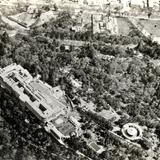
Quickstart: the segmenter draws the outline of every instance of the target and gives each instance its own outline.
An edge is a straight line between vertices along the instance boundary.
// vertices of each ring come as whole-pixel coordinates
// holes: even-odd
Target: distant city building
[[[113,4],[117,4],[118,2],[118,0],[61,0],[64,2],[72,2],[76,3],[80,5],[85,5],[92,6],[96,7],[95,6],[103,7],[104,5],[108,5],[109,3]]]
[[[67,105],[66,107],[62,102],[59,101],[59,97],[57,93],[55,93],[56,91],[60,93],[61,94],[63,94],[56,90],[60,89],[58,88],[53,88],[49,85],[36,78],[32,77],[29,72],[19,65],[13,64],[1,69],[0,70],[0,81],[1,87],[5,88],[10,92],[14,92],[16,97],[21,101],[22,105],[26,106],[35,116],[45,124],[45,127],[46,131],[50,132],[61,144],[63,144],[63,140],[64,138],[68,138],[72,135],[78,135],[79,123],[74,117],[68,115]]]
[[[70,0],[68,1],[77,2],[78,4],[78,0]]]
[[[138,5],[142,7],[143,9],[143,7],[147,7],[147,0],[121,0],[121,3],[125,4]],[[159,0],[150,0],[149,2],[149,6],[152,7],[156,6],[154,5],[159,5]]]

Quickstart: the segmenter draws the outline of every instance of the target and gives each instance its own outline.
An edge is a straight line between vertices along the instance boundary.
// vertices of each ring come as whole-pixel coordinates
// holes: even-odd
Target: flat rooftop
[[[1,84],[3,87],[8,89],[14,91],[16,97],[18,97],[23,103],[25,105],[42,121],[46,124],[52,124],[50,130],[62,136],[69,136],[74,132],[75,134],[77,127],[76,129],[76,124],[74,120],[68,114],[66,105],[59,101],[60,96],[64,94],[63,93],[59,91],[59,87],[53,88],[51,86],[37,78],[33,78],[28,71],[21,67],[20,65],[13,64],[1,69],[0,70],[0,80]],[[59,93],[61,95],[58,95],[58,91]]]
[[[20,66],[18,65],[11,65],[1,70],[0,76],[8,85],[12,87],[13,90],[19,94],[19,96],[23,96],[24,101],[29,101],[33,108],[34,107],[37,113],[43,114],[48,113],[48,116],[52,114],[52,117],[55,117],[59,115],[60,114],[64,115],[65,113],[65,105],[55,98],[53,88],[47,84],[38,79],[34,79],[29,73],[29,72]]]
[[[41,97],[43,101],[49,105],[54,112],[55,114],[59,112],[63,112],[63,109],[65,109],[65,105],[64,105],[56,99],[54,95],[52,94],[54,94],[51,88],[49,88],[45,85],[44,85],[42,81],[38,80],[34,81],[31,81],[29,84],[32,88],[33,89],[35,94],[39,95],[39,99]]]

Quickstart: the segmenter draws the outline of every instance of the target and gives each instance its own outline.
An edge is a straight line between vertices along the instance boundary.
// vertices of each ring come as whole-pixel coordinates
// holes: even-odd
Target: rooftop
[[[30,104],[33,105],[34,109],[42,116],[46,115],[44,116],[47,118],[52,114],[52,116],[56,116],[60,114],[61,113],[62,114],[66,113],[62,110],[66,107],[56,99],[53,94],[51,86],[48,85],[42,82],[41,80],[37,79],[37,80],[30,76],[30,74],[24,73],[21,67],[18,69],[14,69],[7,73],[6,72],[2,74],[2,78],[3,76],[4,78],[9,85],[12,85],[12,88],[17,91],[20,96],[24,96],[23,97],[22,99],[25,101],[29,101]],[[35,107],[35,103],[37,104],[36,109]],[[45,116],[47,116],[48,114],[48,117]]]
[[[60,92],[60,88],[59,87],[53,88],[51,86],[37,78],[33,78],[29,73],[29,72],[19,65],[13,64],[1,69],[0,70],[0,80],[1,86],[10,90],[14,91],[15,95],[16,96],[23,102],[25,102],[21,104],[25,104],[40,120],[45,122],[46,125],[48,125],[47,131],[51,130],[54,134],[55,135],[59,135],[55,137],[68,137],[73,133],[77,133],[77,124],[75,119],[72,120],[72,119],[67,110],[67,106],[59,100],[61,95],[63,95],[63,92]]]

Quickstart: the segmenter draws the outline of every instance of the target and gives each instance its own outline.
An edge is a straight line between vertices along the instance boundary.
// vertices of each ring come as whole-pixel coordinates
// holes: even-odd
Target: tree
[[[143,41],[141,39],[138,44],[135,48],[136,50],[141,51],[143,50]]]
[[[145,139],[141,140],[143,139],[139,140],[139,144],[146,150],[149,150],[151,147],[151,143]]]
[[[58,9],[57,5],[55,4],[52,6],[54,7],[54,11],[57,11]]]
[[[146,0],[148,10],[150,8],[149,1],[150,0]]]
[[[0,56],[2,56],[6,54],[6,45],[2,42],[0,42]]]
[[[160,140],[160,125],[157,125],[155,132],[157,135]]]
[[[1,35],[1,39],[3,43],[9,43],[10,41],[9,34],[8,36],[7,32],[5,32]]]
[[[88,132],[87,132],[83,134],[85,138],[90,139],[91,138],[91,134]]]
[[[62,11],[64,12],[60,12],[58,15],[56,22],[57,23],[59,27],[66,28],[70,25],[72,24],[71,14],[67,11]]]

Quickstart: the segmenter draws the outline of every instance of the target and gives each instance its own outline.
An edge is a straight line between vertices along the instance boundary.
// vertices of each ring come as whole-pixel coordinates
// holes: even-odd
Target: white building
[[[95,6],[100,6],[101,7],[105,4],[107,4],[111,1],[118,1],[116,0],[62,0],[62,2],[72,2],[76,3],[80,5],[84,5]]]
[[[31,14],[35,14],[38,13],[38,7],[35,5],[30,5],[27,9],[27,13]]]
[[[61,144],[63,144],[63,140],[64,138],[68,138],[72,135],[78,135],[79,124],[78,124],[77,120],[73,117],[69,115],[68,116],[67,107],[63,103],[58,100],[57,95],[55,92],[57,89],[54,89],[49,85],[36,78],[34,78],[30,75],[28,71],[21,67],[20,65],[13,64],[1,69],[0,70],[0,81],[1,87],[6,88],[9,92],[13,92],[18,99],[20,100],[22,105],[27,107],[38,119],[44,123],[46,131],[50,132]]]

